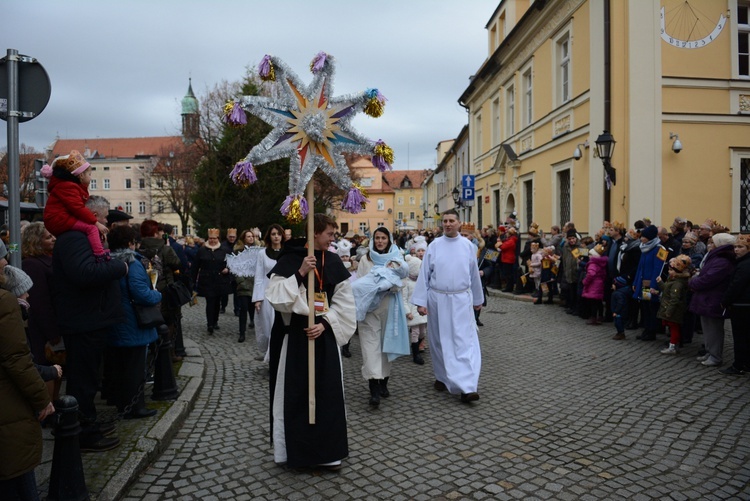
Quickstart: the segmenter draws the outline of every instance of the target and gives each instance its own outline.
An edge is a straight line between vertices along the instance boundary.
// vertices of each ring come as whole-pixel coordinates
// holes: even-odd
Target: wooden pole
[[[315,375],[315,339],[308,339],[308,398],[309,424],[315,424],[316,420]],[[313,181],[311,177],[306,189],[306,198],[308,203],[309,209],[307,220],[307,230],[308,256],[314,256],[314,190]],[[307,277],[308,301],[309,312],[308,321],[308,327],[312,328],[315,324],[314,294],[315,292],[315,272],[310,272]]]

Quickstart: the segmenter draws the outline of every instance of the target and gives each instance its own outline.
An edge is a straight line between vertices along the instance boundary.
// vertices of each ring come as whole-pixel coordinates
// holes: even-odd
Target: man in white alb
[[[467,239],[458,235],[461,224],[458,212],[449,209],[442,214],[443,235],[432,242],[427,249],[411,301],[418,307],[418,313],[428,316],[428,338],[436,380],[434,386],[437,391],[447,390],[453,394],[460,393],[462,401],[467,403],[480,399],[477,390],[481,364],[481,355],[477,329],[473,310],[480,310],[484,299],[476,256],[476,247]]]

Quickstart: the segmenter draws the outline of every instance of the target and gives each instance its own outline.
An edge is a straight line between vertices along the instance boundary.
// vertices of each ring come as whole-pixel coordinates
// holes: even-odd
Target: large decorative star
[[[295,204],[299,205],[303,218],[308,208],[302,194],[317,168],[322,169],[335,184],[348,192],[341,207],[352,212],[360,212],[366,199],[360,187],[352,182],[343,153],[353,153],[373,156],[374,163],[388,169],[392,160],[392,151],[380,141],[374,142],[360,135],[351,125],[351,121],[358,112],[368,110],[370,115],[380,116],[385,99],[374,89],[355,94],[332,98],[335,63],[332,56],[320,52],[310,65],[315,76],[309,86],[304,86],[297,75],[280,60],[271,56],[265,56],[260,66],[261,79],[276,81],[279,97],[243,96],[235,105],[260,118],[273,127],[272,131],[238,163],[231,174],[236,183],[247,185],[255,180],[254,166],[282,158],[290,158],[289,185],[289,196],[282,207],[282,212],[289,216],[291,210],[293,219],[299,219]],[[234,110],[228,110],[229,121],[238,122],[232,116],[240,118]]]

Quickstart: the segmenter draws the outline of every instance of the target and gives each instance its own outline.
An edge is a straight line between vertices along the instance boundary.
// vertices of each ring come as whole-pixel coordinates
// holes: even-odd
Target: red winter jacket
[[[517,236],[513,235],[502,241],[500,246],[501,256],[501,263],[510,264],[515,264],[517,261],[516,255],[517,243]]]
[[[89,197],[88,191],[86,186],[52,176],[48,186],[49,196],[44,212],[44,223],[47,230],[56,236],[70,230],[77,221],[93,225],[97,223],[97,217],[84,205]]]

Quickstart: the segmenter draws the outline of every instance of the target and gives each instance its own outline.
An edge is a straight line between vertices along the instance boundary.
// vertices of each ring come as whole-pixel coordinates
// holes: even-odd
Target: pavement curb
[[[114,476],[110,479],[96,498],[99,501],[113,501],[121,497],[129,486],[151,462],[157,458],[169,445],[172,439],[182,425],[193,408],[198,395],[203,386],[205,378],[205,365],[198,344],[186,338],[184,341],[188,356],[183,362],[177,376],[181,379],[185,378],[186,382],[176,400],[172,401],[170,406],[155,424],[137,442],[134,453],[130,454]]]

